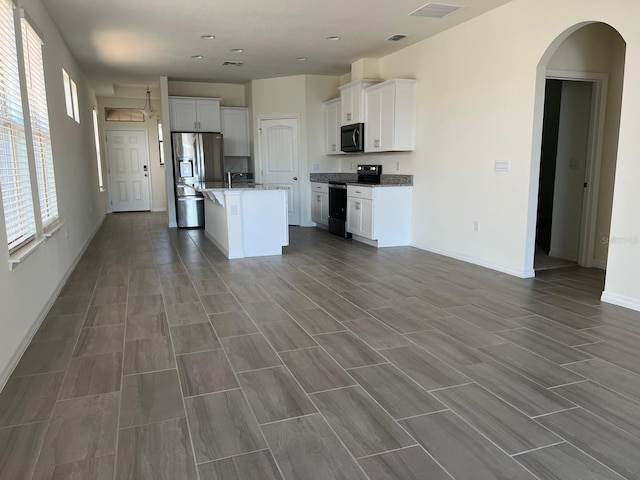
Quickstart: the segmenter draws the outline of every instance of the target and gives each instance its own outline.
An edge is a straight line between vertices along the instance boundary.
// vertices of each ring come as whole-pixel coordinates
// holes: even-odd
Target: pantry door
[[[288,188],[288,225],[300,225],[300,190],[299,183],[300,140],[299,136],[300,122],[298,117],[264,117],[259,119],[259,155],[262,183],[282,186]]]

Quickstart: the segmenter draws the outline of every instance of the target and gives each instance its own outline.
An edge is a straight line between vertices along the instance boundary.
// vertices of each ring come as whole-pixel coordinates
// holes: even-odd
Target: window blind
[[[35,168],[38,187],[42,225],[46,228],[58,219],[58,212],[54,169],[45,84],[42,51],[42,40],[27,20],[22,18],[22,31],[25,71],[30,118],[34,151]]]
[[[18,66],[14,23],[13,6],[8,0],[0,0],[0,184],[7,235],[8,247],[10,252],[14,251],[35,236],[35,223],[24,124]]]

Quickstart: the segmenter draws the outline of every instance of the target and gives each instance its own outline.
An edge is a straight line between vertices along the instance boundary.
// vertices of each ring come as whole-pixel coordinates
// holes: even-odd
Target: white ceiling
[[[253,79],[266,78],[282,75],[315,74],[340,75],[349,72],[351,63],[365,57],[378,58],[403,48],[506,3],[511,0],[455,0],[439,2],[466,6],[462,10],[443,19],[426,18],[407,15],[425,4],[426,0],[106,0],[42,0],[76,59],[88,77],[98,96],[113,96],[116,85],[158,85],[160,75],[173,80],[243,83]],[[220,64],[227,60],[245,62],[243,67],[225,67]],[[406,34],[407,38],[398,42],[386,41],[393,34]],[[202,40],[200,35],[215,34],[215,40]],[[341,41],[327,41],[327,36],[341,36]],[[244,48],[244,53],[231,53],[232,48]],[[196,53],[205,56],[202,60],[190,59]],[[307,61],[297,61],[296,57],[307,57]]]

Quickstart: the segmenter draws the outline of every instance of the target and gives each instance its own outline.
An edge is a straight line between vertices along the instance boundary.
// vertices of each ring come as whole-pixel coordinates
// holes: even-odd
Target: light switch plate
[[[497,172],[509,172],[510,170],[510,161],[508,160],[496,160],[494,163],[494,171]]]

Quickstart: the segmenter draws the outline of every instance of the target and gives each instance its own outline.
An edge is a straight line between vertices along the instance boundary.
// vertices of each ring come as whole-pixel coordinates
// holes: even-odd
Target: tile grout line
[[[221,340],[220,342],[222,346],[222,351],[227,361],[234,376],[236,383],[254,421],[259,431],[263,442],[269,451],[274,462],[282,478],[285,478],[275,456],[271,450],[270,446],[262,429],[255,413],[244,391],[241,386],[242,385],[239,380],[238,375],[233,368],[228,354]],[[189,430],[192,444],[192,448],[194,448],[194,461],[197,462],[197,458],[195,455],[195,449],[191,430]],[[196,291],[199,300],[203,307],[201,295]],[[196,474],[199,479],[199,471],[196,465]],[[236,301],[238,300],[235,294],[231,293]],[[217,336],[216,328],[211,325],[214,330]],[[223,278],[223,282],[229,287],[227,283]],[[183,393],[183,403],[185,400],[183,391]],[[250,319],[253,323],[253,319],[249,316]],[[187,421],[189,424],[188,416],[187,414]],[[201,249],[196,245],[199,251]],[[186,411],[186,403],[185,405],[185,413]],[[178,254],[180,256],[179,251]],[[189,277],[191,279],[190,274]]]
[[[53,407],[48,419],[46,420],[47,424],[45,433],[43,435],[42,441],[38,448],[37,455],[33,457],[35,458],[31,479],[35,475],[41,456],[45,441],[48,435],[56,405],[60,402],[60,395],[64,386],[64,381],[66,380],[70,364],[81,335],[83,327],[81,326],[80,330],[77,335],[69,358],[66,363],[65,373]],[[88,304],[85,313],[84,311],[83,325],[91,304],[91,299],[95,293],[99,277],[104,268],[104,260],[102,260],[98,275]],[[91,242],[92,244],[102,227],[101,226]],[[54,302],[58,300],[59,296]]]

